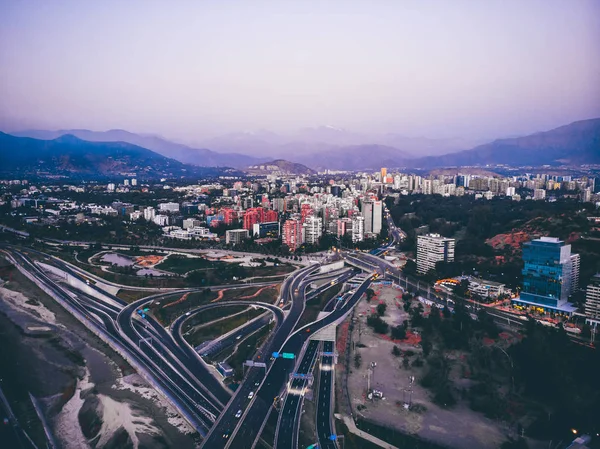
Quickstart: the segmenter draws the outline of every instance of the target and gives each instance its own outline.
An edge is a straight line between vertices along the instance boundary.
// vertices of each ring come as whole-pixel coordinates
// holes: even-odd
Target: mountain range
[[[19,174],[34,175],[59,175],[85,177],[101,176],[106,177],[126,176],[131,173],[141,177],[186,176],[214,176],[230,172],[231,169],[208,168],[188,165],[145,148],[125,142],[89,142],[70,134],[66,134],[51,140],[43,140],[26,137],[18,137],[0,132],[0,174],[15,176]]]
[[[469,147],[467,140],[439,140],[423,138],[408,138],[395,134],[389,134],[376,138],[377,142],[366,140],[372,137],[329,126],[303,129],[292,136],[284,136],[264,130],[253,133],[234,133],[203,141],[201,149],[173,142],[158,136],[136,134],[121,130],[98,132],[86,130],[67,130],[55,131],[33,130],[11,133],[15,136],[41,139],[51,143],[64,134],[79,138],[83,141],[122,144],[128,143],[139,148],[151,150],[165,157],[174,159],[182,163],[208,167],[213,166],[241,168],[263,164],[274,159],[285,159],[315,169],[350,170],[364,170],[385,167],[430,169],[443,167],[500,165],[523,166],[600,164],[600,119],[590,119],[576,122],[547,131],[521,137],[502,139]]]
[[[27,137],[44,140],[52,140],[64,135],[72,135],[82,140],[93,142],[125,142],[154,151],[159,154],[187,164],[209,167],[228,167],[241,168],[254,163],[262,162],[268,159],[254,157],[243,154],[218,152],[203,148],[193,148],[189,146],[167,140],[159,136],[136,134],[125,130],[117,129],[101,132],[82,129],[52,131],[42,130],[29,130],[11,133],[12,135],[20,137]]]

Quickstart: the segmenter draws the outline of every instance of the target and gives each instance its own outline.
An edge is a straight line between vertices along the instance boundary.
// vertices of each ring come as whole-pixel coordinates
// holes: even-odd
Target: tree
[[[406,337],[406,328],[402,325],[398,325],[391,328],[391,335],[394,340],[404,340]]]
[[[377,306],[376,311],[377,309],[377,314],[380,316],[384,316],[387,308],[387,305],[384,303],[379,303]]]
[[[373,289],[369,288],[368,288],[365,293],[366,293],[366,300],[369,302],[375,294],[375,291]]]
[[[374,332],[381,334],[387,334],[389,327],[389,325],[384,321],[376,314],[371,314],[367,319],[367,325],[368,325],[373,328]]]
[[[403,272],[408,275],[416,275],[417,271],[417,267],[416,263],[412,260],[408,259],[406,263],[403,268]]]
[[[360,354],[360,353],[357,352],[354,357],[354,362],[355,368],[359,369],[362,363],[362,358]]]
[[[401,352],[398,346],[396,345],[394,345],[392,349],[392,354],[397,357],[401,355]]]
[[[408,356],[405,356],[404,355],[402,364],[404,369],[408,369],[410,365],[410,361]]]

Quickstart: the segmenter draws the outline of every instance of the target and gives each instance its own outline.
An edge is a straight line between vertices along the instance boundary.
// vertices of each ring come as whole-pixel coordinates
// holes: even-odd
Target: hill
[[[441,156],[420,158],[409,161],[411,167],[427,168],[457,166],[479,166],[504,164],[512,166],[536,166],[549,165],[553,166],[566,165],[600,164],[600,118],[580,121],[544,132],[536,133],[528,136],[506,139],[500,139],[468,150]]]
[[[15,175],[19,174],[40,175],[76,175],[88,177],[100,176],[113,177],[120,174],[134,173],[139,177],[201,175],[206,176],[217,175],[225,171],[221,169],[200,169],[163,156],[145,148],[122,142],[88,142],[68,134],[52,140],[42,140],[16,136],[0,133],[0,173]]]
[[[124,142],[139,146],[184,163],[207,167],[229,167],[240,168],[262,161],[261,159],[246,155],[235,153],[222,153],[203,148],[199,149],[167,140],[159,136],[135,134],[125,130],[115,129],[103,132],[99,132],[83,129],[50,131],[44,130],[29,130],[12,133],[13,136],[28,137],[44,140],[52,140],[64,135],[72,135],[84,140],[92,142]]]
[[[279,174],[308,175],[316,174],[316,172],[302,164],[292,162],[285,160],[279,159],[273,161],[251,166],[246,169],[246,172],[253,175]]]

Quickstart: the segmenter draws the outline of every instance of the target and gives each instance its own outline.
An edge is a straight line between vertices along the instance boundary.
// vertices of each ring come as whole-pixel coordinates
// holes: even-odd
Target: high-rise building
[[[113,183],[108,183],[107,187],[107,191],[112,192],[114,192],[115,188],[115,184]]]
[[[318,244],[319,240],[322,235],[322,218],[313,215],[306,218],[303,224],[304,228],[305,243],[314,245]]]
[[[592,277],[591,282],[587,287],[586,292],[586,299],[584,308],[587,322],[596,326],[600,325],[600,274],[596,274],[596,275]]]
[[[355,243],[364,240],[364,225],[365,221],[364,217],[358,215],[352,216],[352,242]]]
[[[248,239],[249,235],[249,231],[245,229],[236,229],[232,230],[226,230],[226,244],[233,244],[233,245],[242,243],[246,239]]]
[[[447,238],[437,234],[430,234],[417,237],[417,272],[423,274],[427,273],[430,270],[435,268],[437,262],[444,262],[448,263],[454,261],[455,240],[451,238]]]
[[[570,285],[571,289],[570,294],[574,293],[579,290],[579,284],[580,262],[580,254],[571,254],[571,280]]]
[[[533,199],[536,200],[544,200],[546,196],[546,190],[544,189],[538,188],[540,189],[534,189],[534,194]]]
[[[387,173],[387,168],[383,167],[380,171],[381,178],[381,182],[385,182],[386,181]]]
[[[373,231],[373,202],[369,201],[363,201],[361,213],[364,218],[364,234],[371,234]]]
[[[175,212],[179,212],[180,207],[179,203],[171,202],[167,202],[169,203],[161,203],[158,205],[160,211]]]
[[[566,303],[572,290],[571,285],[573,273],[573,262],[570,245],[556,238],[550,237],[542,237],[523,244],[523,256],[524,267],[522,271],[523,277],[523,287],[519,298],[513,301],[520,305],[537,307],[549,311],[570,312],[573,308]]]
[[[362,206],[362,214],[364,218],[365,222],[364,229],[365,234],[380,234],[382,227],[383,208],[382,201],[374,201],[363,201]]]
[[[136,178],[132,178],[131,181],[131,185],[133,186],[137,186],[137,180]]]
[[[153,221],[156,214],[156,212],[154,208],[152,207],[146,207],[143,212],[144,219],[147,221]]]
[[[290,251],[294,251],[303,244],[303,229],[301,221],[297,219],[289,219],[284,222],[282,236],[282,243],[289,247]]]
[[[124,186],[129,186],[129,179],[124,179]]]
[[[336,235],[340,238],[351,231],[352,227],[352,220],[349,218],[342,218],[337,220],[337,230]]]

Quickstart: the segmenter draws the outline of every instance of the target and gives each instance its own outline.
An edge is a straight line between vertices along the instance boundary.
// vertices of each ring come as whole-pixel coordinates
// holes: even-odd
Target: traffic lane
[[[337,449],[337,444],[329,438],[335,433],[331,426],[332,423],[331,410],[333,363],[334,363],[333,356],[323,354],[320,374],[317,413],[316,422],[319,447],[325,449]],[[324,342],[323,349],[324,353],[333,353],[333,342]]]
[[[304,395],[304,391],[308,384],[307,378],[293,378],[288,389],[277,427],[277,438],[276,447],[283,448],[294,447],[297,426],[299,419],[298,412]],[[314,340],[309,343],[300,363],[296,373],[305,375],[309,374],[312,370],[319,346],[321,342]],[[292,428],[293,432],[287,432],[286,429]]]

